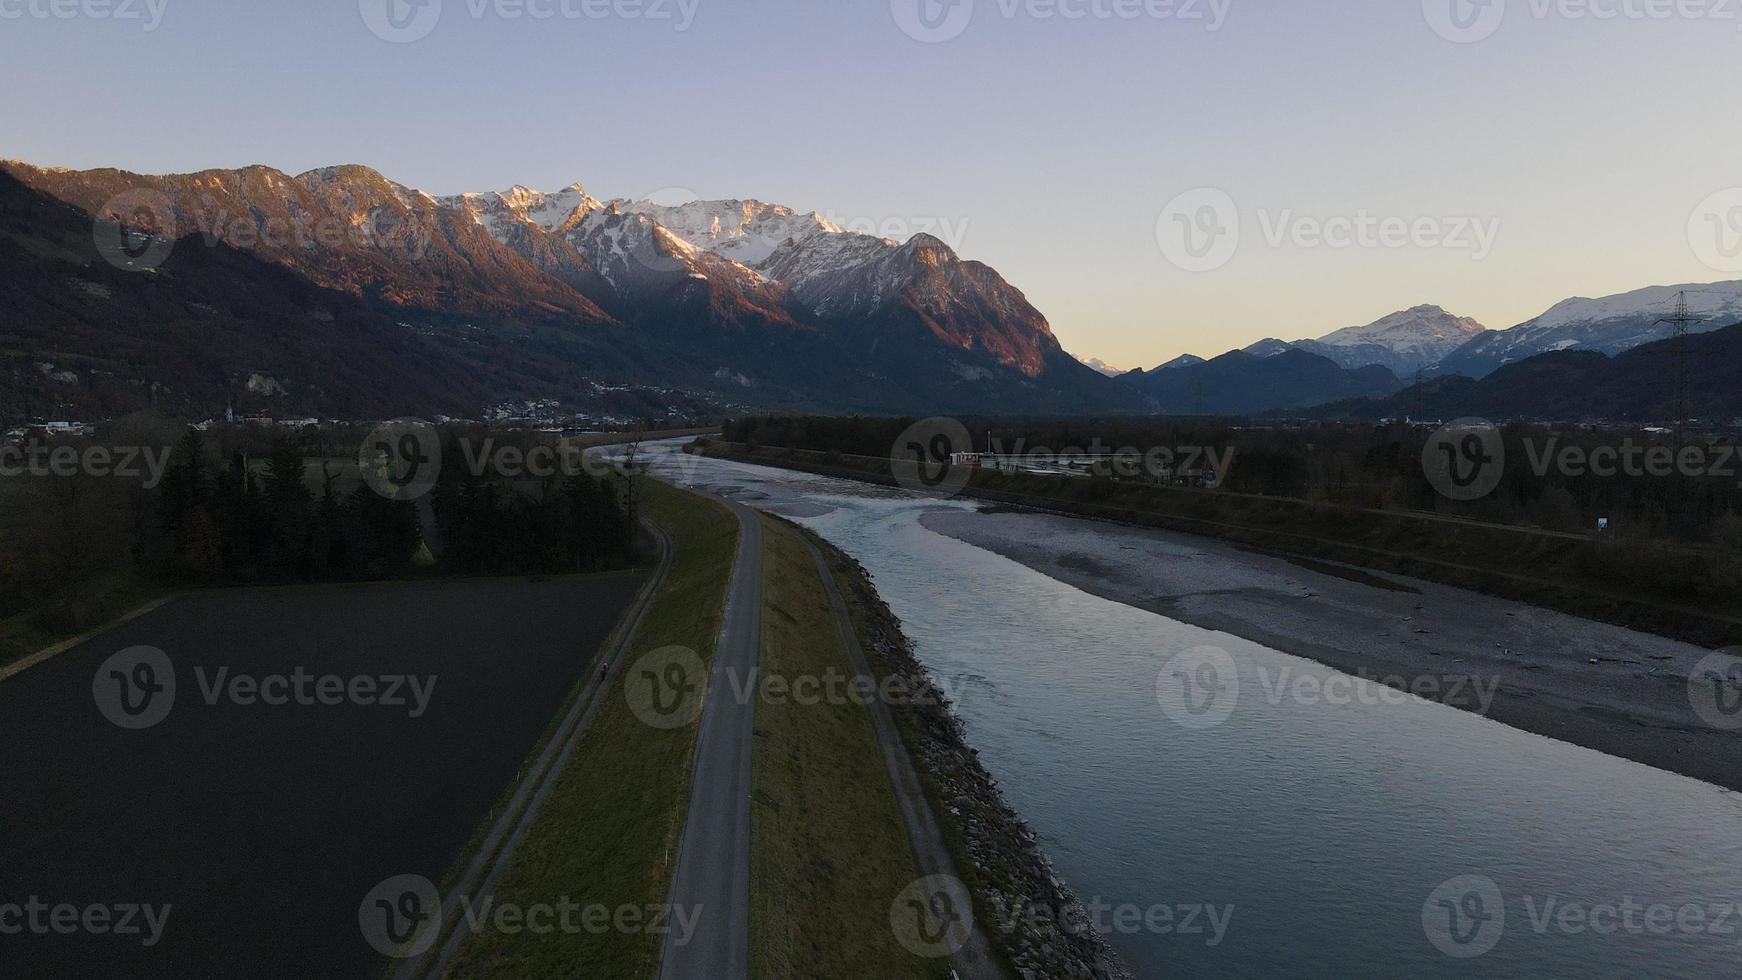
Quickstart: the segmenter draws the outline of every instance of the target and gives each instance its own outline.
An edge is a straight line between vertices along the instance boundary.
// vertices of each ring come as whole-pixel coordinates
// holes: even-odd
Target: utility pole
[[[1690,405],[1687,342],[1688,328],[1703,319],[1690,315],[1687,304],[1686,291],[1679,292],[1674,315],[1658,320],[1658,324],[1671,324],[1674,328],[1675,345],[1674,349],[1675,363],[1673,384],[1674,388],[1674,411],[1676,418],[1676,446],[1678,451],[1686,445],[1686,432],[1691,412]]]

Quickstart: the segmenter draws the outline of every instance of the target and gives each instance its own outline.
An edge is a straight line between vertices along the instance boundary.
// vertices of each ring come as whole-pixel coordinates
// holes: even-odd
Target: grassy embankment
[[[676,850],[687,808],[696,738],[694,726],[663,732],[639,722],[615,682],[574,754],[493,894],[498,904],[555,905],[567,899],[583,906],[655,908],[667,902]],[[654,599],[626,662],[668,645],[687,646],[710,662],[721,625],[724,600],[738,540],[737,522],[723,507],[702,498],[647,480],[642,483],[643,511],[669,532],[675,553],[668,580]],[[652,977],[664,936],[645,932],[589,931],[506,934],[487,929],[468,940],[446,975],[451,978],[488,977],[565,978],[576,976]]]
[[[1303,501],[1109,481],[980,471],[975,472],[964,495],[989,502],[1034,507],[1134,525],[1201,534],[1275,553],[1342,562],[1477,590],[1709,646],[1742,642],[1742,576],[1734,560],[1717,553],[1698,555],[1654,543],[1619,539],[1603,542],[1503,526],[1441,520],[1423,515],[1384,512]],[[707,454],[892,486],[890,460],[797,450],[746,447],[714,441]]]
[[[889,924],[890,905],[902,889],[920,876],[868,709],[847,696],[806,704],[789,695],[762,699],[757,706],[754,776],[752,874],[752,976],[761,979],[821,976],[899,978],[948,977],[948,963],[918,959],[900,947]],[[782,520],[763,516],[766,533],[764,580],[764,639],[760,677],[771,679],[853,677],[816,564],[799,529]]]

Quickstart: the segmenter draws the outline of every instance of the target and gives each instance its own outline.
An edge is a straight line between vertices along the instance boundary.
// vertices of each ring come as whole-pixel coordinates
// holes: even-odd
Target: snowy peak
[[[1432,353],[1436,359],[1484,331],[1485,327],[1473,318],[1456,316],[1435,305],[1423,305],[1389,315],[1367,325],[1347,327],[1319,339],[1319,343],[1342,347],[1366,344],[1381,344],[1399,353]]]
[[[1707,284],[1650,287],[1600,299],[1574,298],[1563,301],[1535,319],[1515,328],[1538,333],[1587,324],[1599,324],[1647,318],[1658,319],[1672,315],[1684,294],[1690,315],[1723,322],[1714,325],[1725,326],[1742,319],[1742,280]]]
[[[801,214],[789,208],[753,200],[726,200],[722,201],[697,201],[675,206],[666,206],[649,201],[617,202],[625,211],[645,215],[695,247],[705,249],[747,266],[755,266],[765,261],[784,244],[822,233],[838,234],[843,231],[815,212]]]
[[[576,183],[560,191],[548,193],[518,185],[501,192],[471,193],[440,199],[442,205],[468,214],[500,241],[509,239],[514,224],[527,224],[551,233],[565,233],[602,206],[601,202],[587,194],[582,184]]]
[[[1379,365],[1400,376],[1405,376],[1432,366],[1486,330],[1473,318],[1456,316],[1435,305],[1422,305],[1391,314],[1369,324],[1340,329],[1317,340],[1299,340],[1291,343],[1268,337],[1244,349],[1246,353],[1263,358],[1273,357],[1291,350],[1302,350],[1325,357],[1348,369]]]
[[[1155,372],[1165,371],[1174,369],[1194,366],[1200,364],[1206,363],[1206,359],[1196,355],[1186,353],[1155,368]]]
[[[1573,298],[1558,303],[1543,314],[1509,330],[1489,332],[1474,339],[1445,358],[1440,370],[1480,378],[1506,364],[1551,351],[1590,350],[1613,356],[1639,346],[1671,337],[1675,327],[1662,321],[1673,314],[1684,295],[1690,315],[1698,321],[1688,326],[1691,333],[1705,333],[1742,322],[1742,280],[1716,283],[1650,287],[1598,299]]]

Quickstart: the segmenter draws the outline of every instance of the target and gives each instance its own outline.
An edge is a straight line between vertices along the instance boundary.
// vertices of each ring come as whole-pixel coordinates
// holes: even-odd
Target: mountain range
[[[1742,417],[1742,322],[1720,329],[1649,342],[1612,356],[1595,350],[1557,350],[1508,363],[1477,380],[1460,374],[1437,377],[1385,398],[1347,400],[1302,413],[1311,417],[1373,420],[1387,418],[1453,419],[1466,418],[1668,423],[1678,418],[1678,392],[1685,389],[1687,417],[1726,425]]]
[[[930,234],[900,242],[847,231],[815,213],[747,199],[682,203],[597,199],[579,182],[551,193],[526,188],[435,197],[357,165],[292,174],[261,166],[165,176],[42,168],[0,160],[0,379],[0,415],[102,417],[149,406],[197,416],[235,410],[335,417],[442,414],[475,417],[499,406],[549,400],[577,412],[614,416],[699,415],[764,410],[917,414],[1261,413],[1396,396],[1407,378],[1462,374],[1476,381],[1544,355],[1618,355],[1671,335],[1664,320],[1684,297],[1698,334],[1742,320],[1742,282],[1656,287],[1601,299],[1570,299],[1512,329],[1498,332],[1429,304],[1305,341],[1266,340],[1209,360],[1186,354],[1150,371],[1084,365],[1064,351],[1044,316],[990,266],[964,258]]]
[[[1282,341],[1271,337],[1247,346],[1243,352],[1262,358],[1297,349],[1317,354],[1351,369],[1375,365],[1386,367],[1401,379],[1412,380],[1417,373],[1429,376],[1460,374],[1478,380],[1505,365],[1547,353],[1578,350],[1614,355],[1673,335],[1675,327],[1666,321],[1685,299],[1692,333],[1710,332],[1742,321],[1742,281],[1650,287],[1598,299],[1574,298],[1559,303],[1537,317],[1507,330],[1489,330],[1473,319],[1454,315],[1437,306],[1426,305],[1395,313],[1367,325],[1345,328],[1314,340]],[[1164,371],[1200,360],[1191,354],[1157,368]]]
[[[594,409],[599,391],[647,390],[660,399],[717,406],[880,412],[1138,411],[1142,401],[1064,353],[1044,316],[988,265],[963,259],[939,239],[923,234],[901,243],[842,230],[816,215],[753,201],[695,202],[677,207],[592,197],[580,183],[550,194],[523,188],[438,198],[359,166],[326,168],[292,176],[265,166],[151,177],[114,170],[48,170],[10,161],[0,165],[5,270],[92,299],[89,282],[113,292],[109,271],[166,281],[165,267],[133,268],[125,257],[106,271],[77,239],[112,226],[139,252],[166,252],[178,271],[205,270],[221,251],[238,281],[289,272],[330,304],[387,321],[353,338],[377,359],[409,347],[448,370],[481,358],[492,373],[521,379],[503,391]],[[430,414],[423,387],[386,374],[374,394],[339,388],[343,378],[268,358],[241,322],[230,326],[243,336],[180,370],[169,359],[137,360],[152,349],[176,348],[204,313],[193,305],[142,324],[125,308],[86,303],[77,309],[39,294],[20,323],[46,346],[12,345],[14,376],[59,378],[41,398],[70,406],[128,404],[144,389],[152,402],[193,408],[222,390],[226,399],[308,414],[336,404],[391,403],[398,412]],[[243,314],[245,291],[227,303],[197,302]],[[71,209],[47,220],[51,201]]]
[[[1370,324],[1343,328],[1316,340],[1302,340],[1289,343],[1268,338],[1246,348],[1247,352],[1264,358],[1289,349],[1302,350],[1325,357],[1345,368],[1353,369],[1376,365],[1386,368],[1400,378],[1434,366],[1487,329],[1471,318],[1456,316],[1437,306],[1423,305],[1387,316]]]

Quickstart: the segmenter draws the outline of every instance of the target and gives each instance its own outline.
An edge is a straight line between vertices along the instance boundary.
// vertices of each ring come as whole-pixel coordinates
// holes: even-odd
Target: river
[[[954,693],[972,744],[1134,971],[1143,977],[1613,977],[1742,975],[1742,800],[1715,786],[1519,730],[1468,712],[1409,697],[1266,647],[1094,596],[994,553],[926,529],[920,518],[941,508],[973,513],[971,503],[933,501],[858,483],[677,454],[671,445],[655,445],[646,457],[660,476],[792,517],[860,560],[903,625],[919,657]],[[1180,682],[1196,677],[1209,648],[1226,652],[1239,682],[1207,711]]]

